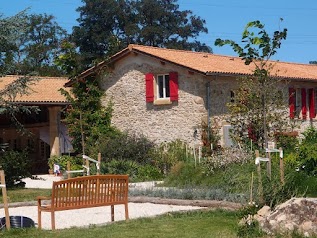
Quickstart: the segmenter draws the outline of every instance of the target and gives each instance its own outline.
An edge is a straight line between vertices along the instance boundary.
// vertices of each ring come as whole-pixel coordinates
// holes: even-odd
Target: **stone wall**
[[[105,91],[103,102],[104,106],[111,100],[113,104],[113,110],[112,123],[121,130],[126,130],[133,133],[140,133],[157,143],[179,139],[192,145],[200,143],[201,131],[201,122],[207,116],[206,101],[206,86],[207,80],[200,74],[192,74],[182,68],[158,62],[150,61],[142,56],[134,57],[130,56],[120,61],[120,64],[116,64],[114,70],[109,74],[103,77],[100,84]],[[149,72],[156,74],[162,74],[171,72],[172,71],[178,72],[179,78],[179,100],[168,105],[155,105],[152,103],[146,103],[145,96],[145,74]],[[197,130],[196,138],[194,135],[195,130]]]

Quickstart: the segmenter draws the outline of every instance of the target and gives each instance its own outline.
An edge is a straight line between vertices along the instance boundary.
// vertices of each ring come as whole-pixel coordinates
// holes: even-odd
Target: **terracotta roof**
[[[64,87],[64,83],[68,82],[68,78],[62,77],[35,77],[39,80],[33,82],[35,84],[30,85],[30,89],[28,95],[17,96],[15,101],[21,103],[32,103],[37,104],[35,103],[58,104],[67,104],[66,98],[60,93],[59,89]],[[8,75],[0,78],[0,90],[3,89],[7,85],[17,80],[21,76],[13,75]]]
[[[87,76],[110,62],[114,62],[132,52],[147,55],[159,59],[159,60],[172,63],[206,75],[220,74],[231,75],[250,75],[255,66],[251,63],[250,65],[245,65],[243,60],[238,57],[218,55],[214,54],[199,52],[169,49],[147,46],[135,45],[131,44],[126,48],[111,57],[109,61],[105,61],[83,72],[79,77],[82,78]],[[302,64],[274,61],[270,61],[274,66],[274,67],[270,75],[284,78],[304,80],[317,80],[317,65]]]

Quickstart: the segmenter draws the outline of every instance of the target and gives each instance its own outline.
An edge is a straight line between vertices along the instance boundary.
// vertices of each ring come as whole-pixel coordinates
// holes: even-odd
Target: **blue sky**
[[[272,33],[276,30],[287,28],[288,32],[287,40],[283,42],[281,48],[273,59],[288,62],[307,63],[313,60],[317,60],[317,30],[316,26],[317,20],[317,0],[311,0],[294,1],[284,0],[268,0],[264,1],[244,0],[226,0],[222,1],[204,0],[179,0],[180,10],[192,10],[194,14],[206,20],[207,26],[209,33],[200,35],[199,40],[211,46],[215,54],[230,55],[236,55],[229,46],[221,47],[214,46],[214,41],[218,38],[235,40],[236,42],[240,42],[242,32],[247,22],[255,20],[259,20],[264,23],[268,32]],[[30,7],[29,13],[45,13],[54,15],[59,25],[71,32],[72,26],[76,25],[79,14],[76,10],[82,4],[81,0],[1,0],[0,7],[0,12],[6,16],[11,16],[28,7]],[[279,22],[280,17],[284,19],[282,23]]]

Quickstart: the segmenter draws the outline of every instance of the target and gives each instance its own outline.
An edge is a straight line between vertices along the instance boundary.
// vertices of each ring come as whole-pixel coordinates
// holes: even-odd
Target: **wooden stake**
[[[252,171],[251,175],[251,179],[250,190],[250,204],[252,204],[253,200],[253,177],[254,175]]]
[[[279,148],[280,152],[280,157],[279,155],[280,159],[280,176],[281,184],[283,185],[285,184],[284,175],[284,167],[283,156],[283,152],[282,148]]]
[[[271,153],[269,152],[265,153],[267,154],[267,158],[270,160],[267,162],[267,173],[270,180],[271,180]]]
[[[258,189],[259,201],[261,204],[264,202],[263,195],[263,188],[262,181],[261,170],[260,161],[257,166],[258,180],[259,184],[258,187],[259,185]],[[259,152],[258,150],[255,150],[256,158],[259,157],[260,157]]]
[[[99,151],[98,156],[98,161],[97,174],[98,176],[100,173],[101,159],[101,154]]]
[[[3,199],[4,209],[5,213],[6,225],[6,227],[9,231],[11,227],[9,213],[8,207],[7,194],[6,190],[5,175],[3,170],[0,170],[1,184]]]
[[[68,170],[67,177],[68,179],[71,178],[71,172],[70,174],[71,168],[70,161],[67,161],[67,172]]]
[[[90,160],[86,159],[86,168],[87,172],[86,175],[89,176],[90,174],[89,165],[89,161]]]

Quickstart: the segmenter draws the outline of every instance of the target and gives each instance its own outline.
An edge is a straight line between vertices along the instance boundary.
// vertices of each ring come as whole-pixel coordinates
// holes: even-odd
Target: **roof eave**
[[[87,77],[92,74],[96,73],[97,71],[101,69],[107,65],[112,63],[122,58],[126,55],[131,51],[129,48],[126,48],[111,57],[107,60],[105,60],[90,68],[83,72],[77,76],[76,75],[76,79],[83,79]],[[65,86],[69,84],[71,82],[67,82],[65,85]]]
[[[235,73],[223,72],[208,72],[207,71],[206,76],[225,76],[229,77],[238,76],[242,77],[245,76],[251,76],[252,74]],[[312,78],[300,78],[296,77],[278,76],[272,76],[272,78],[276,78],[284,80],[292,80],[296,81],[311,82],[317,82],[317,77],[316,79]]]
[[[42,102],[36,101],[32,102],[20,101],[16,101],[12,103],[17,104],[19,104],[31,106],[31,105],[35,106],[38,105],[42,105],[59,106],[64,106],[72,104],[69,102]]]

